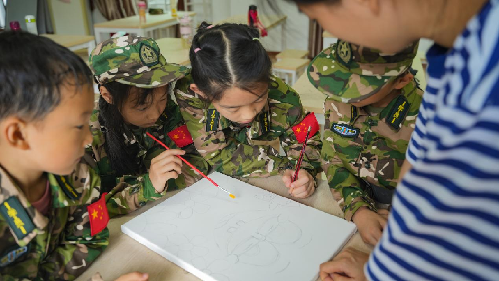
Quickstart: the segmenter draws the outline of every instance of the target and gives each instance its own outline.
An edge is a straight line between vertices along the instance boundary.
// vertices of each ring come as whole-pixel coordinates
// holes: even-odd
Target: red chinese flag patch
[[[91,235],[93,236],[99,233],[106,228],[109,221],[109,216],[108,211],[106,205],[105,197],[107,193],[103,193],[99,200],[87,206],[87,210],[88,210],[91,229]]]
[[[167,134],[175,143],[178,147],[182,148],[183,147],[193,143],[193,140],[191,135],[189,131],[188,130],[186,125],[183,125],[168,133]]]
[[[311,127],[311,132],[310,130],[309,138],[313,136],[318,130],[319,132],[319,125],[314,113],[309,113],[300,123],[292,127],[294,133],[299,143],[304,143],[307,135],[307,131],[309,126]]]

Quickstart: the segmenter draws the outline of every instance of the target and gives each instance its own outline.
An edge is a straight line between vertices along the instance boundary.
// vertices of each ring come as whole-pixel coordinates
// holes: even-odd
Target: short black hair
[[[221,99],[224,91],[232,87],[236,87],[251,92],[261,83],[269,84],[272,71],[272,63],[265,49],[259,41],[259,31],[247,25],[229,23],[213,26],[203,21],[194,37],[190,51],[190,59],[192,67],[191,73],[195,84],[205,94],[208,101],[216,101]]]
[[[79,87],[86,84],[92,84],[92,75],[91,71],[83,60],[71,51],[48,38],[20,31],[8,31],[0,33],[0,120],[10,116],[15,115],[30,121],[41,120],[57,106],[61,100],[60,86],[64,84],[73,82]]]

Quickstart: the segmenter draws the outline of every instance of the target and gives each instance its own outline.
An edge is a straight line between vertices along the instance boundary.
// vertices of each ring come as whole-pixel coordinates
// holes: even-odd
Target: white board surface
[[[231,281],[280,280],[312,281],[318,279],[319,265],[335,255],[355,232],[355,225],[342,219],[224,175],[219,173],[214,173],[209,176],[220,185],[235,195],[237,199],[232,199],[205,179],[198,182],[133,219],[122,226],[122,231],[140,243],[203,280]]]

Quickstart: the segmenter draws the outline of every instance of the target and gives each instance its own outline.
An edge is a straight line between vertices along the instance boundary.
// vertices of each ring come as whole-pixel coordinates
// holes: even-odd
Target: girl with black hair
[[[317,121],[314,115],[305,113],[297,93],[282,81],[271,73],[271,61],[259,40],[259,34],[257,30],[241,24],[225,24],[214,26],[203,23],[194,38],[190,53],[192,68],[192,74],[181,81],[176,94],[176,98],[188,128],[193,136],[194,144],[203,157],[218,171],[231,176],[260,177],[282,174],[284,183],[289,189],[290,195],[301,198],[311,195],[315,189],[315,177],[320,170],[320,154],[321,144]],[[296,181],[292,182],[295,167],[309,126],[312,128],[301,167]],[[276,149],[267,144],[258,144],[278,139],[286,155],[282,157]]]
[[[90,64],[100,88],[99,109],[92,114],[90,123],[93,136],[92,146],[87,149],[97,163],[95,168],[101,177],[103,191],[108,191],[107,202],[110,215],[128,213],[150,201],[158,199],[165,195],[166,190],[173,190],[191,185],[202,177],[182,163],[176,155],[181,155],[206,174],[209,166],[192,145],[192,138],[185,126],[178,107],[172,99],[172,94],[176,84],[188,72],[185,67],[167,63],[161,54],[155,41],[149,38],[130,36],[125,36],[105,41],[97,46],[90,56]],[[171,149],[167,151],[145,133],[149,133],[166,144]]]

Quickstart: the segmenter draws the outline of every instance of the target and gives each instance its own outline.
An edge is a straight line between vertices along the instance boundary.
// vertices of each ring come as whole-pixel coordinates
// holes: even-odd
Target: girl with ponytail
[[[263,177],[281,174],[291,196],[302,198],[307,197],[315,191],[315,177],[320,169],[320,154],[321,144],[317,121],[313,114],[307,114],[304,110],[297,93],[280,79],[272,75],[272,66],[269,56],[259,40],[258,30],[241,24],[225,24],[214,26],[203,22],[193,40],[190,55],[192,69],[191,74],[181,81],[175,93],[181,111],[198,151],[215,170],[231,176],[254,177]],[[311,128],[301,167],[296,180],[292,181],[295,166],[298,160],[309,126]],[[284,156],[267,142],[278,141],[284,152]]]

